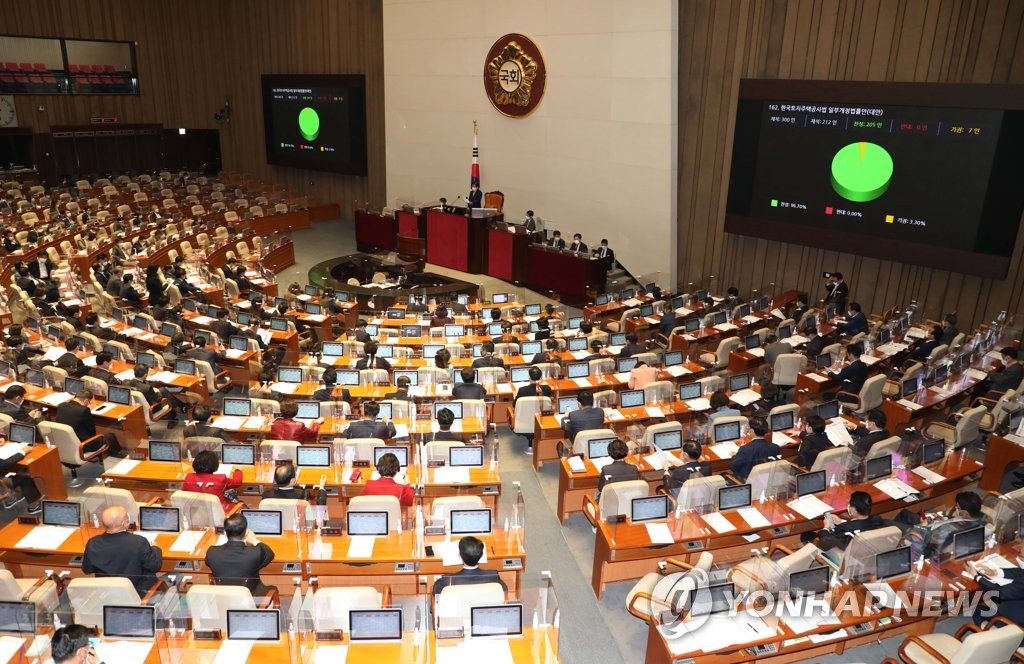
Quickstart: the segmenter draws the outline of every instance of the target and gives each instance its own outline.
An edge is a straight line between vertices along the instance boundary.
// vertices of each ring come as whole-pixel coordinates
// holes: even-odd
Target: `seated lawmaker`
[[[820,453],[834,447],[826,434],[826,423],[824,419],[816,415],[810,415],[804,423],[804,431],[799,434],[800,442],[798,453],[798,462],[801,467],[809,470],[814,464]]]
[[[460,442],[464,440],[461,434],[450,431],[455,421],[454,412],[448,408],[442,408],[437,412],[436,420],[440,429],[436,432],[424,435],[423,442],[444,441]]]
[[[879,407],[868,412],[864,426],[854,428],[852,432],[856,440],[852,447],[853,455],[861,460],[866,459],[875,444],[890,437],[890,433],[886,430],[887,418],[885,414]]]
[[[801,534],[801,541],[805,543],[813,542],[823,551],[837,548],[845,549],[854,535],[858,532],[873,530],[885,527],[889,524],[879,516],[871,514],[873,503],[870,493],[862,491],[856,491],[851,494],[847,511],[850,518],[845,521],[834,518],[835,524],[832,528],[819,531],[809,531]]]
[[[241,469],[235,468],[230,477],[217,473],[220,463],[217,453],[209,450],[203,450],[196,455],[192,462],[193,472],[186,475],[182,486],[182,490],[209,494],[218,497],[225,512],[229,511],[233,506],[235,502],[226,496],[227,491],[241,486],[243,477]]]
[[[847,359],[851,361],[839,372],[828,371],[828,375],[833,379],[840,382],[840,391],[858,394],[868,377],[868,367],[860,358],[863,352],[863,345],[859,343],[853,343],[848,346],[846,350]],[[843,401],[851,401],[851,398],[839,394],[838,398]]]
[[[404,507],[411,506],[415,499],[415,490],[411,485],[404,481],[404,476],[397,455],[390,453],[384,453],[378,460],[376,465],[377,477],[371,477],[364,486],[360,494],[364,496],[379,495],[392,495],[399,499],[400,504]]]
[[[101,517],[104,532],[89,539],[85,547],[81,570],[88,574],[93,574],[98,577],[124,577],[131,581],[140,597],[144,596],[157,581],[156,574],[160,571],[163,562],[161,549],[142,536],[129,532],[130,521],[128,512],[123,506],[116,505],[105,508]]]
[[[731,469],[733,473],[741,482],[745,482],[754,466],[772,459],[781,457],[781,450],[780,446],[767,440],[765,436],[769,433],[770,429],[765,417],[755,416],[750,418],[749,425],[755,436],[752,440],[741,446],[731,461]]]
[[[446,574],[433,583],[432,594],[437,596],[448,586],[473,584],[498,583],[507,592],[507,587],[496,570],[484,570],[479,568],[479,563],[484,553],[484,543],[478,538],[469,536],[459,539],[459,552],[464,568],[455,574]]]
[[[244,586],[249,589],[254,598],[262,597],[277,589],[272,586],[263,585],[259,572],[274,560],[275,554],[271,548],[258,540],[248,526],[246,517],[241,514],[233,514],[224,519],[224,532],[227,540],[224,544],[212,546],[207,550],[205,561],[218,585]]]
[[[694,477],[706,477],[711,475],[712,469],[710,462],[703,462],[699,460],[702,454],[702,447],[700,443],[694,440],[687,440],[682,447],[682,458],[684,464],[671,468],[667,465],[663,468],[664,472],[662,486],[669,492],[677,492],[685,482]]]
[[[452,396],[456,399],[485,399],[487,395],[486,390],[483,386],[475,382],[475,370],[470,367],[464,367],[460,372],[462,383],[455,385],[452,390]]]
[[[859,333],[868,331],[868,321],[861,309],[861,305],[856,302],[850,302],[845,322],[840,323],[836,326],[842,336],[853,336]]]
[[[930,334],[930,338],[925,339],[914,348],[910,353],[911,358],[919,361],[923,361],[927,360],[933,350],[942,344],[941,340],[944,332],[940,326],[933,326]]]
[[[261,496],[265,499],[273,499],[308,500],[308,493],[305,489],[296,487],[297,470],[295,465],[290,462],[278,464],[275,468],[272,488],[265,490]]]
[[[345,432],[345,438],[377,438],[383,440],[394,438],[396,434],[396,430],[392,421],[378,421],[377,416],[381,410],[378,403],[372,401],[368,402],[363,401],[362,406],[362,419],[350,423]]]
[[[617,438],[608,445],[608,455],[613,461],[605,466],[600,471],[597,495],[599,495],[605,486],[610,483],[640,479],[639,470],[636,465],[630,463],[625,460],[629,453],[629,446],[623,441]]]
[[[307,427],[304,422],[295,419],[298,413],[298,403],[289,399],[281,404],[280,417],[273,422],[270,429],[270,438],[276,440],[290,440],[302,443],[316,442],[318,436],[322,418],[315,419],[311,426]]]

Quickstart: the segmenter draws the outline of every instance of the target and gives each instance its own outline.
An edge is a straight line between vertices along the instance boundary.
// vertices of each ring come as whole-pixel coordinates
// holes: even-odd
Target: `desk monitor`
[[[751,505],[751,484],[742,484],[744,485],[728,486],[719,488],[718,493],[718,508],[720,511],[736,509],[748,507]]]
[[[465,326],[460,324],[444,324],[444,336],[451,338],[465,336]]]
[[[228,348],[235,351],[244,352],[248,350],[248,340],[245,336],[233,335],[228,338]]]
[[[579,409],[579,403],[576,396],[560,396],[558,399],[558,414],[567,414]]]
[[[393,404],[389,402],[378,402],[379,409],[378,416],[377,420],[386,420],[393,419]]]
[[[81,506],[78,502],[47,500],[42,500],[42,525],[61,526],[78,528],[81,524]]]
[[[744,345],[747,350],[755,349],[760,348],[761,344],[761,339],[760,335],[756,334],[751,334],[753,335],[746,336],[744,340]]]
[[[313,316],[319,316],[322,312],[322,308],[320,304],[310,302],[306,302],[304,305],[305,314]]]
[[[729,375],[729,391],[734,392],[750,388],[751,384],[751,376],[747,373],[740,373],[740,374]]]
[[[653,435],[653,442],[655,447],[663,451],[672,451],[682,448],[682,429],[679,430],[673,430],[658,432]]]
[[[911,377],[901,381],[901,396],[904,398],[908,398],[914,395],[918,390],[918,377]]]
[[[46,337],[55,342],[59,342],[60,340],[62,331],[60,327],[55,325],[48,325],[46,328]],[[140,318],[137,315],[135,318],[136,324]],[[142,319],[144,324],[146,320]],[[134,326],[138,328],[138,325]],[[145,324],[143,328],[145,328]]]
[[[288,321],[286,318],[274,317],[270,321],[270,329],[273,331],[284,332],[288,332]]]
[[[243,509],[239,511],[246,519],[248,523],[248,527],[255,535],[278,536],[282,535],[282,523],[283,519],[281,510],[257,509]]]
[[[482,357],[483,353],[483,347],[482,343],[472,344],[471,350],[471,354],[473,358],[477,358]]]
[[[339,357],[344,355],[345,353],[344,343],[340,342],[330,342],[326,341],[322,343],[321,352],[324,357]]]
[[[771,431],[784,431],[792,428],[794,424],[794,411],[783,411],[785,412],[775,413],[770,415],[770,425]]]
[[[349,640],[354,641],[373,641],[402,640],[402,609],[354,609],[349,611],[349,623],[350,627]]]
[[[177,333],[178,329],[173,323],[161,322],[159,333],[163,336],[169,337],[173,337]]]
[[[817,321],[817,315],[811,315],[806,318],[804,322],[803,328],[806,329],[810,327],[817,327],[818,322]]]
[[[881,345],[887,344],[891,341],[892,335],[892,330],[889,328],[882,328],[879,330],[878,343]]]
[[[351,510],[347,512],[347,532],[349,536],[363,535],[382,536],[388,535],[389,530],[388,515],[388,511],[353,511]]]
[[[314,420],[320,417],[320,412],[321,402],[315,401],[300,401],[296,403],[298,410],[296,417],[296,419],[303,420]]]
[[[630,288],[628,289],[624,289],[621,293],[621,300],[628,300],[634,298],[637,294],[637,288]]]
[[[580,351],[584,351],[588,349],[588,339],[585,337],[575,337],[569,339],[567,347],[568,351],[573,352]]]
[[[251,401],[248,399],[232,398],[225,398],[223,401],[223,415],[228,416],[249,417],[251,414]]]
[[[84,380],[69,376],[64,379],[63,391],[73,395],[85,388]]]
[[[892,472],[892,455],[889,454],[869,459],[865,463],[865,481],[870,481],[881,478],[890,476]]]
[[[463,403],[459,401],[439,401],[434,403],[433,417],[437,420],[438,413],[443,409],[448,408],[453,414],[455,419],[459,420],[463,418]]]
[[[824,420],[828,421],[839,416],[840,412],[840,403],[836,400],[832,400],[823,403],[818,406],[815,413]]]
[[[818,371],[823,371],[830,367],[833,361],[831,353],[823,353],[816,356],[815,361],[815,366]]]
[[[935,368],[933,376],[933,384],[939,384],[945,382],[948,378],[950,368],[948,364],[940,364]]]
[[[400,336],[409,338],[420,337],[422,333],[422,330],[420,326],[415,324],[404,324],[400,326]]]
[[[410,386],[418,386],[418,372],[414,369],[396,369],[393,373],[394,384],[398,385],[398,379],[403,376],[409,379]]]
[[[519,604],[506,604],[493,606],[474,606],[470,608],[471,637],[506,636],[519,636],[523,634],[523,606]]]
[[[148,368],[153,368],[158,364],[155,356],[148,352],[138,352],[136,355],[136,362],[145,366]]]
[[[400,320],[406,318],[406,312],[404,308],[391,307],[386,310],[386,318],[390,320]]]
[[[630,357],[618,358],[616,362],[616,371],[619,373],[628,373],[635,367],[639,360],[634,356]]]
[[[39,320],[33,317],[27,317],[24,322],[24,327],[31,330],[39,332]],[[123,318],[123,313],[118,309],[115,308],[112,312],[114,317],[118,320],[122,319],[117,317],[120,312]]]
[[[542,310],[542,305],[538,303],[525,305],[524,312],[524,316],[536,316],[541,314]]]
[[[236,321],[239,325],[244,326],[248,326],[252,324],[253,318],[252,314],[245,312],[236,312]]]
[[[174,372],[179,374],[188,375],[196,375],[196,363],[194,360],[186,359],[176,359],[174,365]]]
[[[307,284],[304,288],[304,294],[311,297],[315,297],[319,295],[319,289],[317,285],[311,284]]]
[[[543,343],[539,341],[529,341],[520,343],[520,354],[524,356],[532,356],[542,352],[543,350]]]
[[[401,468],[406,468],[408,465],[408,458],[409,448],[401,445],[394,445],[390,446],[375,446],[373,449],[374,454],[373,461],[375,468],[381,457],[387,454],[392,454],[396,456]]]
[[[193,333],[193,341],[195,342],[201,339],[204,341],[207,346],[212,346],[212,339],[209,332],[204,330],[195,330]]]
[[[824,491],[826,486],[826,471],[820,470],[812,472],[798,474],[796,477],[796,487],[797,497],[819,493]]]
[[[234,465],[254,465],[255,461],[255,446],[248,444],[231,444],[225,443],[221,445],[221,459],[223,463]]]
[[[679,400],[683,401],[700,398],[701,396],[702,387],[700,383],[696,382],[691,382],[689,383],[683,383],[679,385],[678,392]]]
[[[643,406],[645,403],[645,395],[644,390],[640,389],[641,390],[624,390],[619,393],[619,408],[627,408]]]
[[[725,613],[731,611],[735,605],[736,598],[735,587],[733,583],[728,583],[709,584],[704,590],[698,590],[692,603],[689,615],[692,617],[712,614]]]
[[[154,639],[156,635],[155,612],[155,606],[125,606],[103,605],[103,638],[121,638]]]
[[[10,442],[24,444],[32,444],[36,441],[37,433],[36,426],[23,424],[15,422],[11,422],[8,426],[8,439]]]
[[[777,336],[780,340],[784,340],[792,336],[793,332],[793,326],[790,324],[786,324],[788,325],[779,326],[776,331]]]
[[[609,340],[609,345],[614,346],[622,346],[626,344],[626,333],[611,333]]]
[[[911,570],[911,548],[909,545],[889,551],[878,553],[875,558],[875,573],[877,581],[882,581],[896,577],[910,574]]]
[[[389,358],[389,359],[394,357],[394,344],[378,344],[377,349],[377,357],[385,358]]]
[[[953,553],[954,559],[959,560],[969,558],[984,551],[985,527],[982,525],[969,529],[954,533],[953,538]]]
[[[507,304],[509,301],[509,293],[496,293],[492,295],[491,304]]]
[[[692,318],[685,321],[685,332],[690,333],[698,331],[701,327],[701,320],[698,318]]]
[[[360,383],[360,375],[359,370],[340,370],[336,372],[337,376],[337,385],[342,386],[358,386]]]
[[[279,366],[277,370],[277,381],[283,383],[291,383],[296,384],[302,382],[302,367]]]
[[[373,337],[378,335],[378,330],[379,326],[376,324],[367,324],[364,329],[369,336]]]
[[[283,304],[287,307],[291,306],[288,300],[282,297],[275,297],[274,300],[273,305],[275,309]]]
[[[484,447],[481,445],[468,445],[464,446],[453,446],[449,448],[449,456],[448,465],[451,467],[482,467],[484,459]]]
[[[492,514],[490,508],[481,508],[479,509],[453,509],[450,513],[451,535],[459,535],[490,534],[492,527]]]
[[[631,520],[633,523],[663,519],[667,518],[668,512],[668,496],[664,494],[654,496],[635,498],[631,501]]]
[[[12,368],[10,363],[4,361],[0,361],[0,375],[6,375],[10,374]]]
[[[608,449],[609,445],[617,439],[614,437],[608,437],[606,438],[595,438],[588,441],[588,458],[593,459],[607,457],[609,456]]]
[[[131,390],[128,388],[112,385],[108,387],[107,401],[115,404],[128,406],[131,405]]]
[[[653,304],[647,303],[647,304],[641,304],[639,316],[644,317],[654,316],[654,309]]]
[[[24,379],[25,383],[37,387],[45,387],[45,374],[41,371],[33,369],[27,369],[25,372]],[[8,373],[4,372],[0,371],[0,373]]]
[[[492,336],[500,336],[503,334],[502,323],[498,322],[495,322],[488,324],[487,333]]]
[[[715,423],[713,431],[713,439],[715,443],[726,442],[741,439],[741,423],[737,421],[731,422]]]
[[[167,441],[149,440],[149,458],[151,461],[170,462],[177,463],[181,461],[181,443],[174,441]]]
[[[329,467],[331,463],[331,445],[300,445],[296,450],[297,456],[296,465],[300,467]]]
[[[0,601],[0,633],[33,635],[36,631],[36,608],[34,602]]]
[[[566,364],[567,378],[571,379],[576,378],[582,378],[589,377],[590,373],[590,367],[588,362],[574,362],[567,365]]]
[[[530,381],[529,372],[531,367],[527,366],[514,366],[510,368],[510,382],[515,383],[525,383]]]
[[[669,351],[664,354],[664,363],[666,367],[682,365],[684,361],[684,355],[682,351]]]
[[[743,318],[750,315],[752,311],[750,304],[745,304],[740,306],[738,313],[737,318]]]
[[[922,464],[926,465],[941,461],[945,456],[945,443],[942,439],[937,441],[927,441],[922,443]]]
[[[226,612],[227,616],[227,640],[238,640],[276,641],[280,639],[280,611],[276,609],[263,609],[241,610],[228,609]]]
[[[339,302],[350,302],[350,295],[347,293],[339,291],[335,291],[334,294],[335,299]]]
[[[198,312],[198,304],[196,301],[189,298],[182,299],[182,305],[184,310],[192,312]],[[120,320],[117,315],[118,310],[116,309],[112,312],[115,319]]]
[[[584,319],[582,316],[577,316],[575,317],[570,317],[567,321],[567,325],[568,329],[579,329],[580,326]]]
[[[174,507],[148,506],[144,505],[139,507],[139,529],[142,531],[175,533],[180,532],[180,509]]]
[[[422,358],[431,358],[435,356],[439,352],[445,348],[444,344],[425,344],[422,348]]]
[[[822,596],[828,591],[830,584],[831,567],[826,566],[820,566],[797,572],[789,573],[789,590],[792,595],[815,596]]]
[[[712,325],[721,325],[726,323],[728,319],[727,312],[721,311],[713,314]]]

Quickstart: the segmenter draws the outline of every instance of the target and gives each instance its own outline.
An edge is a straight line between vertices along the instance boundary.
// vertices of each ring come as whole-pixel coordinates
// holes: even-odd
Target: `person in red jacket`
[[[198,452],[192,463],[194,471],[186,475],[182,488],[183,490],[204,493],[216,496],[220,499],[222,506],[226,512],[231,509],[234,503],[224,496],[226,491],[241,486],[243,476],[241,469],[234,469],[230,477],[217,473],[220,463],[216,453],[209,450]]]
[[[311,427],[307,427],[304,423],[294,419],[298,412],[298,404],[293,401],[282,402],[280,417],[272,423],[270,431],[271,438],[275,440],[292,440],[300,443],[316,441],[322,419],[315,420]]]
[[[395,480],[396,476],[402,468],[396,455],[391,453],[386,453],[381,456],[376,465],[379,478],[372,478],[366,482],[361,494],[365,496],[378,495],[392,495],[398,498],[402,506],[412,506],[416,493],[411,485]]]

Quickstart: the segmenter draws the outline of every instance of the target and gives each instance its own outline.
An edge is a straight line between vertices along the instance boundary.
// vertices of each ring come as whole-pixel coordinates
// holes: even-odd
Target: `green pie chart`
[[[320,120],[318,114],[313,108],[305,107],[300,112],[298,116],[298,123],[301,135],[306,141],[314,141],[318,137],[320,126]]]
[[[887,191],[893,174],[894,163],[890,154],[882,146],[868,142],[857,142],[846,145],[834,155],[831,165],[831,183],[837,194],[850,201],[857,202],[867,202],[877,199]]]

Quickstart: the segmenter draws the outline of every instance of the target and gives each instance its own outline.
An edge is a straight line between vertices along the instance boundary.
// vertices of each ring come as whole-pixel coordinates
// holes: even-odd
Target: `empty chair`
[[[676,498],[677,508],[685,510],[702,510],[708,508],[714,508],[717,502],[718,489],[727,485],[725,478],[717,475],[706,477],[694,477],[683,483]]]
[[[805,364],[805,358],[802,354],[794,353],[784,353],[777,356],[773,369],[773,382],[783,388],[791,388],[796,385],[797,378],[803,369]]]
[[[494,583],[451,585],[443,588],[436,601],[435,610],[437,616],[441,621],[443,625],[462,625],[469,621],[472,607],[501,605],[505,603],[505,593],[502,584]]]
[[[352,497],[349,504],[349,511],[355,511],[388,512],[388,525],[389,531],[401,532],[403,528],[403,512],[398,498],[390,495],[368,496],[361,495]]]
[[[0,569],[0,601],[11,602],[31,602],[35,604],[38,611],[53,612],[57,610],[60,604],[58,588],[56,583],[49,575],[36,578],[16,578],[8,569]]]
[[[444,524],[448,527],[452,510],[480,509],[485,507],[483,500],[480,496],[472,495],[458,495],[456,496],[443,496],[435,498],[432,503],[430,518],[432,524],[437,525]]]
[[[728,574],[728,579],[736,584],[736,589],[746,592],[763,591],[774,594],[788,589],[789,574],[810,569],[820,552],[814,544],[806,544],[795,552],[780,545],[775,546],[771,555],[757,556],[734,565]],[[780,552],[786,554],[777,558],[772,555]]]
[[[598,521],[606,519],[614,515],[631,515],[632,500],[636,498],[644,498],[650,496],[650,487],[645,480],[639,479],[608,483],[604,487],[597,501],[589,495],[584,496],[583,512],[592,525],[596,526]]]
[[[465,444],[460,441],[431,441],[426,444],[425,449],[428,460],[433,461],[442,461],[446,462],[449,458],[449,450],[453,447],[461,447]]]
[[[717,370],[727,368],[729,361],[729,354],[737,349],[741,340],[737,337],[723,338],[714,353],[703,353],[700,358],[702,362],[709,365],[713,369]]]
[[[640,315],[640,309],[637,307],[625,309],[618,321],[612,321],[606,324],[607,329],[612,332],[620,332],[625,330],[627,320],[633,318],[638,318]]]
[[[813,472],[824,470],[830,481],[834,479],[838,482],[842,482],[854,462],[853,451],[851,447],[844,446],[824,450],[818,454],[812,466],[808,471]]]
[[[157,589],[161,588],[162,584],[158,583],[147,594],[145,598],[141,598],[132,582],[126,577],[73,578],[67,585],[67,594],[74,618],[75,623],[90,625],[103,625],[103,606],[136,606],[147,605]]]
[[[318,588],[314,594],[314,614],[316,623],[315,627],[317,631],[338,630],[349,631],[349,613],[353,610],[381,609],[390,605],[390,590],[386,585],[383,593],[370,586]]]
[[[650,404],[665,402],[671,402],[674,396],[675,384],[671,381],[664,380],[660,381],[654,381],[644,386],[645,403]]]
[[[286,532],[293,530],[297,527],[305,523],[305,516],[306,510],[309,504],[306,500],[278,498],[265,498],[260,500],[259,507],[260,510],[276,510],[281,512],[282,516],[282,530]]]
[[[843,579],[852,580],[864,580],[875,576],[875,558],[878,553],[888,551],[896,548],[902,536],[900,529],[894,525],[869,531],[859,531],[849,542],[838,564],[838,572]],[[825,559],[835,567],[837,565]]]
[[[604,390],[594,393],[594,406],[598,408],[616,408],[618,403],[618,393],[614,390]]]
[[[527,438],[528,444],[532,446],[535,430],[535,417],[542,411],[552,409],[552,400],[548,397],[522,397],[516,401],[511,418],[513,422],[513,433]]]
[[[261,442],[261,449],[270,451],[275,462],[280,461],[287,460],[294,463],[297,458],[297,449],[299,445],[298,441],[274,439],[267,439]]]
[[[984,405],[980,405],[955,414],[957,421],[955,425],[937,421],[929,423],[922,432],[925,437],[932,440],[944,440],[948,449],[959,449],[967,445],[977,442],[981,437],[981,424],[988,412]]]
[[[694,591],[706,586],[709,573],[713,564],[713,553],[704,550],[693,565],[672,558],[666,559],[658,571],[645,574],[626,595],[626,609],[636,617],[646,621],[650,621],[667,610],[678,616],[689,610]],[[668,571],[670,565],[678,571]]]
[[[194,529],[209,528],[223,528],[225,513],[219,497],[211,494],[181,490],[171,493],[171,506],[180,508],[183,528],[187,526]]]
[[[937,633],[908,636],[898,648],[899,660],[905,664],[960,664],[1019,661],[1020,655],[1018,648],[1024,635],[1022,628],[1000,616],[990,621],[984,629],[970,623],[964,625],[953,635]],[[883,659],[883,664],[896,664],[896,658]]]
[[[191,586],[186,593],[185,598],[193,629],[218,629],[227,634],[227,610],[253,610],[258,608],[248,587],[237,585],[213,585],[197,584]]]
[[[765,496],[772,499],[788,489],[792,470],[791,464],[784,460],[774,460],[758,464],[753,467],[747,479],[747,483],[751,484],[751,494],[755,497]]]
[[[899,436],[892,436],[883,440],[877,442],[872,445],[865,459],[866,460],[885,456],[889,454],[897,455],[902,441]]]
[[[883,373],[868,377],[860,391],[855,394],[851,392],[841,391],[837,394],[843,395],[854,400],[853,403],[845,402],[841,402],[846,406],[852,408],[855,413],[860,414],[864,414],[882,405],[883,397],[883,388],[885,387],[886,377]]]
[[[57,448],[62,465],[71,469],[72,477],[77,481],[77,469],[89,461],[99,461],[109,448],[103,435],[99,434],[85,441],[81,441],[73,429],[67,425],[43,420],[39,424],[39,432],[44,438],[48,437],[51,443]]]

